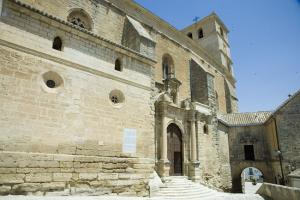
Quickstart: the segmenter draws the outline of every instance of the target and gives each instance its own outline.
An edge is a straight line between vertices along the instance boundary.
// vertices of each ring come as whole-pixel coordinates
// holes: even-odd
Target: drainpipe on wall
[[[282,153],[281,151],[279,142],[278,129],[277,123],[275,118],[273,118],[275,125],[276,140],[277,140],[278,151],[281,153],[279,153],[279,157],[281,172],[283,182],[280,184],[285,185],[285,178],[283,170],[282,159]]]

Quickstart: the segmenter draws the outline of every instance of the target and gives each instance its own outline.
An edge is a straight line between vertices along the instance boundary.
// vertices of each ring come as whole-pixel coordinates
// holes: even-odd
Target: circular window
[[[123,104],[125,100],[125,98],[123,94],[120,90],[114,90],[110,92],[109,96],[110,102],[111,102],[113,106],[117,107],[121,107]]]
[[[56,83],[55,82],[54,80],[47,80],[46,83],[47,87],[51,88],[55,88]]]
[[[52,92],[59,88],[63,86],[63,82],[64,82],[62,77],[57,73],[52,71],[50,71],[43,74],[42,75],[42,80],[43,84],[42,85],[44,89],[48,92]]]

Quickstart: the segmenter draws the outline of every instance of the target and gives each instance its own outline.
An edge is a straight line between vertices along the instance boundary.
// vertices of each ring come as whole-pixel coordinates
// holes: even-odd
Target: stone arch
[[[263,162],[247,162],[243,161],[245,162],[239,162],[231,163],[232,184],[232,192],[236,192],[238,193],[242,192],[242,187],[241,180],[242,182],[241,176],[242,172],[247,168],[255,168],[259,170],[263,175],[264,177],[264,181],[272,183],[274,182],[274,178],[272,173],[270,170],[270,166]]]
[[[67,21],[81,28],[85,29],[89,31],[92,31],[93,27],[93,21],[89,14],[84,10],[80,8],[74,8],[70,10],[67,17]]]
[[[175,72],[174,61],[171,55],[167,53],[163,55],[162,60],[162,69],[163,79],[166,79],[171,77],[175,77]]]
[[[245,193],[246,193],[247,189],[249,189],[250,186],[251,190],[256,188],[252,188],[254,185],[261,184],[263,182],[264,178],[263,179],[264,174],[260,169],[250,166],[252,167],[247,167],[243,169],[240,175],[241,177],[241,182],[242,192]],[[251,184],[248,183],[251,182]],[[257,175],[256,173],[257,171]]]
[[[183,125],[181,121],[176,119],[173,119],[169,121],[168,120],[167,127],[172,124],[175,124],[180,130],[183,136],[186,135],[184,130],[185,130]]]

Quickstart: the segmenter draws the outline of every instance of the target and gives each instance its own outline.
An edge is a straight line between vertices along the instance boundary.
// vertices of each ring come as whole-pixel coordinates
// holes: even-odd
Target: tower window
[[[198,38],[200,39],[204,37],[203,30],[202,28],[198,30]]]
[[[244,148],[245,160],[255,161],[254,146],[252,145],[244,145]]]
[[[61,51],[62,49],[62,39],[61,41],[60,37],[55,37],[53,41],[53,44],[52,48],[56,50]]]
[[[193,34],[192,33],[188,33],[187,36],[192,39],[193,39]]]
[[[115,64],[115,70],[118,71],[122,71],[122,65],[120,59],[116,59]]]

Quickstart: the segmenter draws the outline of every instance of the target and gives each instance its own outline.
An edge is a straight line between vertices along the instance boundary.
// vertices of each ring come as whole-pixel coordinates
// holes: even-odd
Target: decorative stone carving
[[[181,84],[182,83],[171,74],[168,74],[170,75],[166,78],[168,79],[163,80],[164,84],[165,90],[170,96],[174,104],[178,104],[178,96],[179,88]]]

